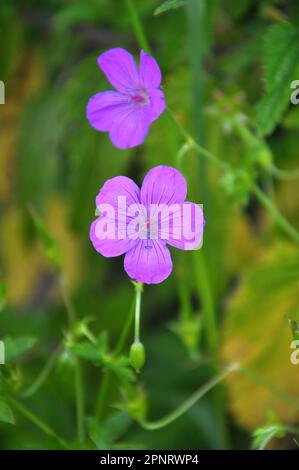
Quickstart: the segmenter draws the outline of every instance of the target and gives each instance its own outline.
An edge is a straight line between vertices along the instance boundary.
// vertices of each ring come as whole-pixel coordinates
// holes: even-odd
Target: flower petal
[[[187,201],[182,204],[177,204],[173,206],[173,211],[166,210],[160,220],[159,231],[159,237],[165,242],[177,248],[185,250],[193,250],[201,248],[203,237],[203,233],[205,222],[202,207],[199,205]]]
[[[117,214],[123,214],[127,212],[127,207],[136,204],[140,204],[140,189],[133,180],[125,176],[118,176],[107,180],[103,186],[100,190],[96,198],[96,205],[99,210],[101,210],[100,208],[101,204],[111,204]],[[121,207],[119,205],[120,202],[123,203],[123,211],[121,211]],[[120,198],[125,198],[125,200],[123,199],[120,200]]]
[[[161,72],[159,66],[154,58],[142,50],[141,49],[140,56],[140,62],[139,71],[141,84],[148,90],[159,88],[162,79]]]
[[[150,104],[151,108],[151,121],[155,121],[164,111],[166,106],[164,95],[164,93],[160,90],[151,90],[149,93]]]
[[[168,204],[183,203],[186,197],[187,192],[187,188],[185,179],[179,171],[172,167],[162,165],[153,168],[147,173],[143,181],[141,192],[141,202],[148,207],[151,204]]]
[[[139,145],[143,143],[148,133],[151,120],[151,110],[150,106],[145,106],[145,107],[137,109],[133,107],[127,109],[127,112],[119,115],[118,119],[115,120],[110,132],[110,139],[115,146],[121,149],[131,148]]]
[[[106,257],[115,257],[123,254],[130,250],[136,242],[128,237],[123,239],[115,238],[110,238],[108,237],[116,233],[117,233],[117,228],[110,219],[106,220],[106,225],[105,229],[107,237],[99,236],[99,232],[102,235],[103,229],[98,225],[101,223],[102,215],[92,223],[90,230],[90,238],[93,245],[97,252]]]
[[[98,57],[98,62],[99,66],[102,70],[113,87],[119,91],[125,93],[137,88],[139,84],[139,75],[136,63],[132,55],[122,48],[114,48],[105,52]]]
[[[125,254],[124,267],[129,277],[139,282],[147,284],[158,284],[165,280],[170,274],[172,270],[172,262],[170,252],[163,242],[156,240],[140,240]]]
[[[107,180],[101,189],[96,199],[96,204],[99,211],[103,214],[92,223],[90,231],[90,238],[96,250],[106,257],[118,256],[129,250],[136,242],[132,239],[128,237],[127,227],[132,218],[135,214],[130,214],[128,210],[128,206],[139,204],[140,190],[133,180],[124,176],[119,176]]]
[[[129,98],[125,95],[118,92],[110,91],[101,92],[91,97],[87,105],[87,117],[90,123],[93,127],[99,131],[109,131],[114,123],[116,118],[127,113],[129,104]]]

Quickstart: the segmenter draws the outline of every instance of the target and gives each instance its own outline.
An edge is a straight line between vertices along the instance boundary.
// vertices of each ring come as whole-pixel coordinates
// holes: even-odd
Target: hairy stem
[[[145,429],[150,430],[155,430],[160,429],[170,424],[179,418],[189,410],[193,406],[205,395],[217,385],[223,381],[229,374],[239,369],[238,363],[234,363],[229,366],[222,372],[216,376],[204,385],[202,386],[195,392],[184,402],[177,408],[172,412],[161,419],[153,422],[147,421],[140,421],[140,425]]]
[[[69,449],[69,446],[66,441],[59,436],[55,431],[32,412],[21,403],[15,399],[10,397],[9,402],[10,404],[25,417],[35,425],[47,435],[53,438],[58,442],[60,446],[66,449]]]
[[[62,348],[62,344],[59,344],[51,355],[41,371],[37,377],[34,381],[22,394],[23,397],[27,397],[31,396],[37,392],[44,383],[49,376],[55,365],[57,359],[60,353]]]
[[[134,340],[136,343],[140,341],[140,323],[141,303],[141,298],[143,287],[143,285],[139,283],[136,283],[135,288],[136,294],[135,313],[134,335]]]
[[[251,187],[252,191],[260,202],[268,211],[276,222],[282,229],[285,233],[289,235],[296,243],[299,243],[299,234],[297,230],[289,223],[272,202],[265,193],[263,193],[255,183],[251,183]],[[196,142],[193,138],[177,121],[175,117],[172,112],[168,109],[181,134],[188,143],[201,155],[217,166],[222,169],[229,169],[233,171],[231,165],[218,158],[218,157],[211,153]]]
[[[275,221],[281,228],[286,233],[297,243],[299,243],[299,234],[297,230],[289,223],[279,211],[269,198],[268,198],[266,194],[262,192],[256,184],[252,184],[251,188],[253,192],[259,201],[268,211],[272,217]]]

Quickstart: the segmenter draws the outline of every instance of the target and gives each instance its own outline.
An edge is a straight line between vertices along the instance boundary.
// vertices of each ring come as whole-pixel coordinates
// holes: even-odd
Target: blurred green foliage
[[[297,321],[299,268],[297,247],[277,226],[251,193],[251,182],[256,182],[298,230],[299,226],[298,182],[288,179],[273,181],[272,166],[281,167],[289,176],[298,165],[298,109],[289,103],[290,83],[299,77],[298,21],[299,3],[280,0],[188,0],[182,1],[134,0],[135,14],[140,18],[149,43],[163,73],[163,87],[168,104],[178,122],[231,167],[223,172],[211,164],[201,165],[199,155],[184,142],[167,112],[154,124],[144,145],[128,151],[115,150],[106,134],[97,133],[88,123],[84,112],[90,95],[109,87],[95,60],[99,54],[110,47],[125,47],[138,57],[139,47],[126,0],[23,0],[2,0],[0,7],[0,78],[6,84],[6,104],[0,108],[0,211],[1,215],[0,284],[0,337],[6,345],[6,364],[0,366],[0,449],[79,447],[105,449],[188,449],[251,448],[251,433],[256,429],[254,447],[264,447],[277,436],[284,447],[295,447],[289,435],[299,418],[298,397],[299,385],[289,358],[292,333],[288,320]],[[106,179],[123,173],[140,183],[148,169],[161,163],[178,167],[188,179],[189,197],[203,203],[207,222],[203,249],[198,253],[172,251],[175,272],[162,285],[145,287],[142,302],[142,341],[146,350],[146,364],[138,378],[130,366],[128,356],[133,336],[130,319],[134,288],[125,274],[121,259],[103,259],[92,249],[88,231],[94,216],[96,195]],[[257,383],[237,372],[168,427],[154,431],[143,430],[138,423],[147,415],[156,420],[170,412],[227,363],[239,359],[259,373]],[[83,437],[77,438],[76,401],[80,395],[80,382],[83,386]],[[216,332],[211,339],[207,317],[214,312]],[[279,425],[267,419],[271,410],[279,420]]]

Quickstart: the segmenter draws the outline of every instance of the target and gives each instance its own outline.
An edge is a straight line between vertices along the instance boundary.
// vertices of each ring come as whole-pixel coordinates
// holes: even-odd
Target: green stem
[[[210,352],[214,352],[218,342],[218,335],[216,314],[214,302],[210,284],[207,271],[205,258],[201,252],[195,251],[194,256],[196,257],[195,262],[195,272],[197,280],[197,284],[199,287],[199,294],[202,299],[206,325],[207,337],[208,348]]]
[[[54,367],[57,359],[61,351],[62,345],[63,344],[59,344],[47,361],[44,366],[40,373],[34,381],[22,394],[23,397],[27,397],[31,396],[37,392],[44,383],[50,374]]]
[[[299,233],[284,217],[278,210],[269,198],[259,188],[255,183],[251,183],[251,187],[252,191],[258,199],[262,205],[266,208],[273,218],[282,229],[297,243],[299,243]],[[168,110],[173,119],[176,124],[182,135],[193,147],[199,154],[206,158],[211,162],[219,167],[223,169],[231,169],[232,171],[231,165],[219,159],[219,158],[208,151],[195,142],[193,138],[177,121],[175,117],[172,112]]]
[[[55,431],[34,414],[31,411],[18,401],[16,399],[10,398],[9,401],[12,406],[47,435],[55,439],[60,445],[62,447],[69,450],[69,446],[66,441],[59,436]]]
[[[299,171],[298,169],[290,170],[284,170],[279,168],[274,165],[271,168],[271,172],[275,178],[285,181],[291,181],[299,178]]]
[[[237,119],[234,120],[234,126],[236,130],[241,138],[246,144],[249,147],[254,147],[258,145],[259,141],[256,137],[251,131],[244,123],[244,122],[237,118]]]
[[[103,372],[103,375],[100,386],[96,406],[96,415],[99,421],[103,416],[104,408],[111,378],[111,370],[106,368]],[[123,348],[129,333],[132,324],[135,304],[136,303],[135,296],[133,301],[126,321],[121,334],[113,352],[113,356],[118,356],[121,352]]]
[[[199,400],[206,394],[225,379],[229,374],[239,369],[238,363],[234,363],[229,366],[222,372],[202,386],[177,408],[172,412],[161,419],[156,421],[151,422],[147,421],[140,421],[140,425],[145,429],[150,430],[155,430],[160,429],[170,424],[187,412]]]
[[[188,47],[192,81],[192,92],[193,114],[194,126],[196,138],[199,143],[205,145],[205,137],[203,113],[204,101],[204,91],[203,78],[204,72],[203,68],[204,50],[206,46],[206,28],[204,27],[206,19],[206,0],[189,0],[186,4],[187,21],[188,29]],[[199,160],[199,173],[198,177],[201,196],[208,203],[209,195],[208,180],[207,173],[208,169],[204,160]]]
[[[141,298],[143,287],[143,285],[139,283],[137,285],[137,282],[135,287],[136,293],[135,313],[134,337],[134,340],[136,344],[140,341],[140,322],[141,302]]]
[[[121,334],[117,343],[113,354],[114,356],[118,356],[121,352],[123,348],[130,331],[133,319],[134,309],[136,301],[135,296],[129,312],[129,313]]]
[[[99,422],[103,419],[104,411],[106,400],[108,390],[112,374],[110,369],[104,369],[103,374],[99,391],[96,406],[96,416]]]
[[[189,145],[191,149],[192,148],[198,153],[203,156],[212,163],[222,168],[223,169],[227,169],[231,166],[225,161],[221,160],[202,146],[195,141],[193,137],[177,120],[173,112],[167,107],[167,110],[173,121],[177,127],[182,136],[186,141]]]
[[[141,49],[145,51],[150,52],[151,50],[145,33],[143,27],[142,23],[135,5],[134,0],[126,0],[126,4],[130,17],[131,22],[136,38]]]
[[[83,380],[83,376],[82,365],[80,359],[76,358],[75,361],[75,388],[76,402],[77,424],[77,437],[79,442],[84,442],[85,438],[85,424],[84,426],[85,418],[84,416],[85,412],[85,402]],[[67,281],[64,275],[62,273],[59,277],[59,281],[61,292],[63,298],[69,321],[70,328],[73,328],[76,322],[76,312],[74,307],[72,301]]]
[[[251,187],[252,191],[260,202],[268,211],[279,226],[297,243],[299,243],[299,234],[295,228],[285,219],[272,202],[260,189],[257,185],[253,183]]]
[[[68,316],[69,324],[72,328],[75,325],[76,321],[76,313],[72,303],[71,297],[69,291],[68,283],[67,280],[63,274],[59,274],[59,283],[62,297],[65,305],[66,311]]]
[[[75,364],[75,380],[76,398],[77,420],[77,431],[78,441],[82,443],[85,439],[85,424],[84,426],[85,416],[84,418],[85,408],[84,404],[85,400],[84,398],[83,377],[82,362],[76,357]]]

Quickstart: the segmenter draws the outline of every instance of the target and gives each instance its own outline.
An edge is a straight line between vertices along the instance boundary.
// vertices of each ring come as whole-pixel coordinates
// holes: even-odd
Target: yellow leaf
[[[272,409],[280,421],[289,424],[299,419],[299,411],[295,409],[287,398],[279,397],[269,389],[269,383],[282,394],[290,395],[295,397],[299,396],[299,369],[292,365],[290,360],[292,335],[287,320],[293,316],[298,304],[299,259],[298,250],[291,245],[279,244],[267,251],[247,273],[233,295],[229,304],[223,326],[222,337],[221,355],[225,362],[229,363],[236,360],[255,371],[263,380],[267,382],[267,386],[259,384],[240,373],[232,375],[227,381],[232,411],[238,422],[246,428],[253,429],[265,423],[268,411]]]

